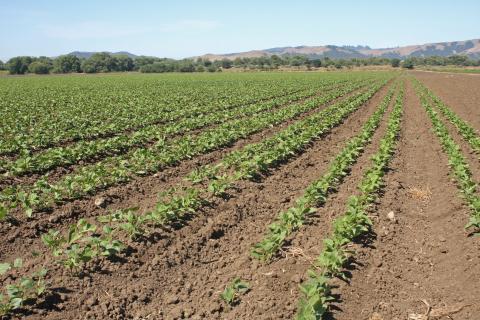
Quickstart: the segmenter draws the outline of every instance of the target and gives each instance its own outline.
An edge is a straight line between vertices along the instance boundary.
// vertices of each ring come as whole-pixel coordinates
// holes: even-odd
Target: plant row
[[[217,127],[206,130],[197,135],[186,135],[168,142],[162,139],[152,146],[147,148],[139,148],[124,155],[105,159],[92,165],[81,167],[71,174],[64,176],[58,181],[52,184],[48,183],[45,177],[40,179],[32,186],[12,186],[4,189],[0,195],[3,205],[4,211],[19,206],[23,207],[27,216],[31,215],[34,208],[40,209],[50,207],[55,203],[77,198],[90,194],[94,194],[97,190],[130,180],[137,175],[143,175],[157,171],[167,166],[174,165],[182,160],[211,151],[230,144],[239,139],[244,138],[269,126],[277,124],[296,117],[334,99],[344,95],[363,85],[354,83],[340,90],[326,93],[304,103],[290,105],[270,113],[265,113],[247,120],[237,119],[227,122]]]
[[[131,134],[123,134],[108,138],[88,141],[80,141],[72,145],[52,148],[33,154],[25,152],[12,161],[4,160],[0,165],[0,170],[6,171],[6,176],[19,176],[30,173],[40,173],[58,166],[74,164],[82,160],[99,159],[106,156],[112,156],[125,151],[133,147],[142,147],[149,143],[171,136],[219,123],[233,118],[247,116],[267,111],[284,104],[311,97],[320,89],[312,88],[290,95],[282,96],[266,102],[221,110],[215,110],[209,113],[185,118],[163,126],[153,125],[145,127]],[[326,90],[338,88],[338,84],[324,85]]]
[[[153,210],[142,214],[138,213],[136,208],[120,210],[106,216],[100,217],[96,220],[104,226],[102,227],[92,224],[83,219],[69,228],[68,232],[64,234],[57,230],[51,230],[46,234],[42,236],[43,241],[51,250],[60,263],[72,270],[79,268],[92,259],[105,255],[118,254],[124,246],[119,239],[134,239],[144,236],[158,227],[181,219],[186,215],[194,213],[214,197],[221,197],[227,189],[231,187],[234,181],[246,177],[239,172],[230,175],[212,176],[207,179],[206,188],[198,187],[192,187],[173,189],[168,190],[160,194],[159,200]],[[320,130],[328,122],[330,127],[339,122],[332,112],[346,116],[346,111],[359,106],[378,89],[378,85],[364,94],[359,94],[355,102],[340,102],[302,121],[303,125],[294,124],[283,131],[294,133],[288,128],[299,126],[305,131]],[[287,154],[293,155],[295,150],[285,150]],[[309,121],[314,118],[315,122]],[[276,135],[281,136],[282,132]]]
[[[323,206],[330,193],[334,192],[342,182],[344,177],[347,175],[351,167],[362,153],[367,144],[370,142],[373,135],[379,126],[384,114],[388,107],[392,98],[394,91],[394,87],[392,87],[387,94],[377,109],[363,126],[359,134],[351,139],[340,152],[330,163],[328,168],[324,175],[309,185],[302,196],[297,199],[294,205],[284,212],[281,212],[273,223],[268,226],[268,233],[262,240],[253,246],[251,253],[252,256],[262,261],[269,261],[282,246],[288,236],[298,229],[304,222],[309,213],[317,212],[315,207]]]
[[[460,134],[465,140],[470,145],[474,152],[480,155],[480,136],[478,132],[470,125],[466,121],[461,118],[455,113],[438,97],[430,90],[423,85],[418,80],[414,79],[416,84],[423,94],[425,94],[432,100],[435,105],[441,112],[457,129]]]
[[[349,80],[345,75],[328,75],[320,77],[305,76],[257,75],[224,75],[213,78],[176,76],[165,77],[151,76],[109,77],[82,78],[78,77],[38,79],[2,79],[0,108],[4,125],[0,127],[0,154],[19,152],[23,150],[33,150],[62,144],[72,141],[106,137],[130,130],[137,130],[142,127],[168,121],[175,121],[183,117],[201,115],[212,110],[244,105],[294,92],[324,83]],[[355,80],[372,76],[352,76]]]
[[[298,307],[297,320],[309,320],[322,319],[329,309],[330,304],[334,299],[331,293],[331,280],[335,277],[346,278],[345,269],[349,262],[349,258],[355,253],[351,248],[352,242],[369,232],[372,223],[367,213],[370,207],[378,196],[379,192],[383,186],[383,177],[389,162],[395,151],[397,139],[400,131],[403,108],[403,87],[402,87],[387,125],[386,132],[380,142],[378,150],[371,158],[372,164],[365,172],[358,188],[360,195],[351,195],[347,201],[346,212],[332,223],[333,229],[331,236],[323,240],[323,248],[321,253],[317,258],[312,269],[308,269],[307,278],[300,286],[301,296]]]
[[[50,249],[54,263],[62,265],[74,274],[85,271],[86,265],[93,260],[103,257],[110,257],[121,253],[127,246],[128,241],[140,238],[153,231],[151,228],[160,225],[179,219],[186,214],[192,214],[205,204],[213,196],[221,196],[213,186],[224,179],[228,181],[230,185],[236,179],[246,178],[242,175],[236,174],[230,177],[222,176],[211,177],[209,185],[205,190],[193,188],[184,188],[180,190],[171,189],[161,194],[155,209],[144,214],[138,214],[137,209],[133,208],[117,211],[105,216],[98,217],[96,223],[91,223],[81,218],[77,223],[70,226],[66,232],[61,232],[57,230],[51,230],[42,236],[42,241]],[[303,125],[294,124],[289,127],[297,126],[306,130],[310,128],[323,127],[324,122],[339,123],[338,119],[331,113],[333,111],[346,116],[363,103],[385,83],[384,81],[365,93],[357,94],[355,98],[335,104],[320,112],[309,117],[315,119],[316,123],[306,119],[302,121]],[[222,297],[228,302],[229,296],[233,302],[234,295],[226,289]],[[42,293],[45,289],[43,283],[44,274],[42,274],[41,283]],[[12,305],[10,310],[21,306],[21,303],[16,306]],[[284,154],[294,154],[292,150]],[[291,134],[300,132],[290,130]],[[34,274],[32,279],[36,279]]]
[[[421,88],[415,82],[417,93],[420,97],[422,106],[426,111],[432,123],[434,132],[439,139],[443,149],[448,157],[450,169],[455,177],[458,187],[471,210],[470,220],[466,226],[467,229],[472,228],[476,230],[480,229],[480,197],[478,194],[478,185],[473,179],[471,171],[467,162],[460,148],[451,136],[446,126],[439,117],[437,112],[433,109],[426,95],[422,93]]]
[[[160,194],[160,199],[156,206],[153,210],[140,215],[135,208],[120,210],[108,215],[100,217],[96,220],[104,226],[102,228],[81,218],[78,223],[71,226],[65,234],[57,230],[51,230],[42,236],[42,240],[50,248],[53,255],[58,262],[74,272],[82,268],[85,264],[93,259],[103,256],[108,256],[120,253],[125,246],[120,240],[122,236],[133,239],[144,236],[150,230],[181,218],[188,214],[193,214],[213,197],[222,195],[231,185],[234,181],[246,177],[240,173],[236,173],[230,176],[226,175],[211,177],[207,189],[195,188],[171,189]],[[320,112],[311,116],[307,119],[301,121],[303,125],[295,124],[276,135],[281,136],[283,132],[289,132],[293,135],[294,131],[288,130],[292,127],[299,127],[306,131],[325,131],[320,129],[324,123],[329,123],[329,127],[339,122],[333,113],[346,116],[348,110],[356,108],[377,90],[379,86],[357,97],[355,102],[346,102],[335,104]],[[285,150],[287,154],[294,154],[294,150]],[[221,189],[213,187],[221,183]],[[309,142],[301,140],[305,144]]]

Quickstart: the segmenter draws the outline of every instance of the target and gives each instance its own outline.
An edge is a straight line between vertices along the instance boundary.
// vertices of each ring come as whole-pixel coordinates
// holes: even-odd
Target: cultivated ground
[[[18,150],[2,153],[4,179],[0,180],[4,204],[11,211],[0,227],[0,262],[11,262],[19,256],[23,259],[24,268],[2,277],[5,284],[12,284],[44,265],[49,270],[45,278],[46,290],[38,298],[26,299],[22,307],[12,311],[6,318],[45,319],[295,319],[300,299],[306,295],[298,289],[310,280],[309,269],[326,276],[331,294],[318,295],[333,298],[325,302],[327,310],[301,319],[377,320],[480,319],[480,238],[473,236],[474,228],[464,229],[474,211],[462,196],[460,185],[449,164],[449,158],[433,128],[432,120],[421,103],[423,89],[414,79],[418,80],[462,119],[475,129],[477,140],[480,132],[480,76],[426,72],[366,72],[351,78],[348,72],[319,85],[325,75],[295,79],[275,78],[276,91],[269,87],[268,79],[259,74],[255,80],[265,93],[253,96],[250,104],[235,96],[235,81],[251,81],[236,75],[221,76],[232,83],[232,97],[218,97],[218,108],[266,104],[278,98],[276,105],[247,114],[242,108],[237,114],[163,137],[169,147],[158,146],[158,137],[103,153],[95,151],[79,160],[67,161],[65,156],[47,169],[36,170],[33,165],[23,173],[7,164],[26,156]],[[70,271],[59,260],[70,257],[67,251],[55,258],[40,237],[52,228],[67,235],[69,227],[83,217],[102,228],[94,218],[129,207],[137,207],[137,218],[151,212],[162,212],[161,220],[134,224],[133,220],[111,221],[125,247],[109,257],[95,257]],[[238,125],[308,103],[313,106],[294,115],[270,122],[225,143],[154,168],[149,161],[141,173],[136,166],[126,179],[107,186],[101,184],[120,163],[113,160],[138,148],[174,150],[177,140],[191,134],[191,149],[203,133],[240,118]],[[280,213],[298,205],[297,201],[311,184],[325,176],[335,158],[364,128],[364,124],[379,114],[379,124],[328,189],[325,202],[307,202],[316,212],[295,217],[302,223],[290,228],[270,257],[262,261],[252,256],[252,247],[266,237],[268,227]],[[334,222],[345,214],[350,196],[365,194],[358,187],[388,133],[392,133],[392,152],[381,169],[380,183],[364,206],[372,225],[357,223],[368,228],[336,249],[348,258],[340,264],[338,274],[327,273],[326,263],[315,262],[325,249],[323,240],[331,236]],[[5,190],[17,186],[16,192],[32,193],[32,184],[43,176],[52,185],[69,175],[82,174],[81,168],[108,160],[106,177],[98,180],[98,188],[76,197],[64,190],[64,198],[43,208],[32,200],[33,217],[27,218],[25,204],[12,205],[13,199]],[[480,182],[479,154],[439,110],[433,99],[424,96],[445,125],[468,165],[471,181]],[[306,121],[289,136],[265,145],[242,158],[242,165],[228,167],[225,156],[276,137],[302,121]],[[181,200],[186,198],[181,188],[197,188],[202,203],[189,206],[185,201],[173,208],[171,200],[159,200],[159,193],[175,187]],[[220,171],[196,184],[185,179],[193,169],[223,162]],[[247,292],[238,292],[233,303],[229,304],[219,296],[236,277],[249,284]],[[68,137],[58,142],[36,142],[39,146],[31,149],[28,157],[52,148],[75,146],[78,140]],[[135,127],[97,137],[79,138],[88,141],[136,132],[148,124],[140,124]],[[122,223],[138,226],[138,233],[129,238]],[[225,191],[217,193],[209,186],[219,181],[227,184]],[[254,177],[241,176],[246,165],[253,167]],[[245,83],[241,95],[247,95],[255,82]],[[389,121],[398,115],[399,133]],[[168,206],[175,218],[167,217],[162,208]],[[211,103],[208,97],[202,96],[198,105]],[[154,119],[156,125],[178,121]],[[204,117],[217,106],[199,113]],[[266,161],[262,162],[255,157],[265,154]],[[319,131],[311,134],[305,131],[312,127]],[[65,250],[71,249],[72,243],[62,245]],[[385,107],[382,113],[377,112],[383,103]],[[283,147],[278,153],[268,151]],[[94,231],[84,235],[99,236]],[[199,79],[206,82],[222,79]],[[280,101],[282,94],[290,98]],[[146,83],[154,90],[156,84]]]

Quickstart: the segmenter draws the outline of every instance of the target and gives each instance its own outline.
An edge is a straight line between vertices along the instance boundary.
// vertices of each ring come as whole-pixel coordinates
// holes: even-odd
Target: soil
[[[411,72],[414,76],[430,89],[445,103],[456,113],[463,119],[467,121],[473,127],[480,131],[480,109],[479,105],[480,97],[480,76],[478,75],[442,73],[430,72]]]
[[[468,208],[463,203],[449,170],[447,157],[442,150],[438,139],[431,130],[431,122],[410,85],[408,87],[402,134],[396,155],[390,166],[390,171],[386,178],[385,193],[373,212],[375,219],[374,233],[375,239],[370,248],[360,247],[357,262],[358,268],[352,271],[351,283],[341,284],[336,292],[340,293],[342,302],[337,304],[338,309],[334,313],[334,319],[406,319],[413,314],[422,315],[426,313],[427,304],[432,308],[431,315],[435,312],[445,314],[434,319],[477,319],[480,309],[477,302],[480,292],[480,288],[477,284],[480,271],[479,238],[469,237],[464,228],[469,216]],[[386,217],[391,210],[394,214],[395,222]],[[458,312],[451,312],[461,308]]]
[[[308,222],[291,236],[279,254],[269,264],[261,263],[250,257],[250,248],[264,236],[266,228],[282,210],[289,208],[308,185],[324,173],[330,161],[359,130],[363,124],[376,109],[390,86],[383,88],[368,102],[331,131],[315,141],[303,152],[256,181],[241,181],[227,197],[198,212],[182,225],[169,227],[135,243],[126,255],[114,260],[104,260],[88,266],[89,272],[78,277],[72,276],[60,266],[51,266],[48,280],[51,287],[41,304],[23,309],[13,318],[38,319],[294,319],[299,295],[298,285],[305,279],[307,270],[321,250],[322,240],[329,235],[333,219],[344,212],[347,197],[358,192],[356,188],[386,128],[386,120],[392,110],[391,105],[371,141],[336,191]],[[431,128],[430,120],[421,106],[411,83],[407,80],[404,115],[397,149],[386,176],[383,192],[370,213],[375,224],[367,242],[354,245],[356,261],[349,268],[349,281],[334,280],[335,300],[327,319],[362,320],[439,319],[478,320],[480,289],[480,238],[470,236],[464,228],[470,214],[449,171],[448,160]],[[144,211],[154,206],[158,192],[181,182],[184,176],[195,166],[216,162],[228,152],[270,136],[294,120],[242,140],[229,147],[183,162],[178,166],[98,193],[96,197],[68,203],[9,230],[1,229],[0,261],[38,251],[41,255],[29,261],[28,270],[50,261],[38,236],[49,228],[63,228],[80,217],[94,217],[114,209],[137,205]],[[480,129],[478,80],[467,75],[455,74],[455,86],[445,74],[415,72],[411,73],[431,89],[456,112],[474,126]],[[234,306],[227,306],[218,296],[236,276],[250,283],[250,288]],[[480,177],[478,159],[470,153],[467,158],[477,181]],[[95,207],[94,200],[103,196],[108,204],[106,208]],[[466,153],[469,149],[458,134],[452,135]],[[420,318],[428,309],[431,317]]]
[[[185,176],[195,168],[207,164],[215,163],[228,153],[239,149],[248,144],[255,143],[272,136],[296,121],[300,120],[360,91],[355,89],[353,92],[332,101],[284,122],[276,126],[267,128],[235,142],[230,146],[204,154],[189,160],[181,162],[177,165],[148,176],[136,177],[130,182],[99,191],[94,197],[87,197],[58,205],[47,212],[36,213],[33,219],[27,219],[23,214],[14,212],[16,219],[12,226],[7,224],[0,225],[0,238],[5,244],[0,251],[6,259],[10,254],[17,255],[18,246],[28,245],[35,238],[52,228],[57,229],[75,222],[80,218],[93,217],[107,214],[112,211],[132,207],[138,207],[141,212],[151,210],[156,205],[159,193],[182,183]],[[96,199],[105,199],[105,206],[99,206],[95,204]]]

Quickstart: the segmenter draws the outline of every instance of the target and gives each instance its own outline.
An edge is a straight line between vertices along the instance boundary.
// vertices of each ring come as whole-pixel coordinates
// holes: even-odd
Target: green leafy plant
[[[434,132],[439,139],[444,151],[448,155],[450,169],[455,177],[458,187],[471,210],[471,215],[469,221],[464,228],[468,229],[473,228],[478,235],[480,228],[480,195],[478,195],[478,184],[474,181],[468,164],[460,148],[450,134],[448,129],[432,106],[428,98],[428,93],[416,79],[414,83],[416,90],[420,97],[422,105],[426,111],[432,123]],[[472,146],[475,149],[476,142],[474,134],[463,121],[454,114],[449,112],[446,106],[442,105],[439,100],[432,95],[430,96],[449,119],[454,122],[467,140],[471,138]]]
[[[355,239],[368,231],[372,223],[366,213],[368,207],[376,198],[382,186],[381,182],[385,169],[393,155],[400,127],[403,105],[403,86],[402,86],[391,115],[384,136],[381,140],[378,150],[372,158],[372,165],[364,174],[363,178],[358,187],[362,195],[358,196],[351,195],[347,203],[346,213],[335,220],[333,224],[333,232],[331,237],[324,239],[322,252],[316,260],[314,269],[308,270],[308,279],[299,287],[302,295],[298,305],[297,319],[321,319],[328,310],[329,304],[332,299],[328,284],[329,279],[336,277],[347,279],[343,269],[348,262],[350,256],[355,253],[346,247]]]
[[[76,224],[71,225],[67,233],[63,234],[56,230],[50,230],[41,237],[44,244],[51,250],[52,254],[57,261],[72,272],[76,272],[83,268],[85,264],[100,256],[109,256],[120,253],[124,249],[124,245],[118,240],[113,239],[113,230],[107,226],[102,229],[103,233],[96,233],[98,227],[81,218]]]
[[[41,296],[45,292],[46,288],[45,277],[48,271],[44,267],[28,276],[22,276],[18,281],[5,286],[0,294],[0,317],[10,313],[14,310],[22,307],[27,300],[31,299],[35,299]],[[18,258],[12,263],[0,263],[0,277],[5,275],[12,270],[19,272],[23,265],[22,259]]]
[[[316,273],[311,270],[308,273],[309,278],[306,282],[302,283],[299,287],[302,294],[299,305],[296,317],[297,320],[316,320],[321,319],[328,309],[328,303],[334,300],[331,294],[331,289],[328,283],[328,279],[325,277]]]
[[[302,225],[306,217],[316,211],[314,205],[319,206],[325,203],[328,195],[334,188],[340,184],[348,169],[356,160],[365,146],[369,141],[378,127],[383,116],[392,98],[395,87],[392,87],[387,94],[382,102],[374,113],[367,121],[358,135],[350,140],[339,154],[332,160],[326,173],[319,179],[313,182],[306,190],[303,196],[298,199],[295,205],[286,211],[279,214],[275,222],[268,227],[268,234],[259,243],[255,244],[251,251],[252,256],[262,261],[269,261],[280,247],[288,236]]]
[[[103,223],[107,223],[110,225],[109,229],[104,229],[103,233],[109,235],[113,234],[113,229],[120,229],[127,233],[127,234],[132,240],[136,238],[145,234],[145,225],[149,218],[148,216],[139,214],[137,212],[139,208],[129,208],[127,209],[119,210],[106,216],[99,217],[98,221]]]
[[[220,295],[220,296],[227,304],[231,306],[236,302],[237,302],[240,294],[244,294],[249,291],[250,287],[249,283],[243,281],[239,278],[235,278],[232,282],[232,283],[228,285]]]

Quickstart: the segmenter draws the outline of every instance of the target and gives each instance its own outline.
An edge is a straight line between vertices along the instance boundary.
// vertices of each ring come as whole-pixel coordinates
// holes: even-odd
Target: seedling
[[[48,270],[43,268],[38,271],[33,273],[29,276],[22,276],[18,282],[11,284],[5,286],[0,294],[0,317],[8,314],[14,310],[23,306],[26,300],[30,299],[34,299],[40,296],[45,292],[46,288],[45,280],[44,279]],[[4,275],[11,270],[19,271],[23,265],[23,261],[18,258],[12,263],[0,263],[0,275]]]
[[[249,291],[250,287],[249,283],[243,281],[239,278],[235,278],[232,283],[227,286],[220,296],[227,304],[231,306],[238,301],[239,296],[240,294],[244,294]]]

